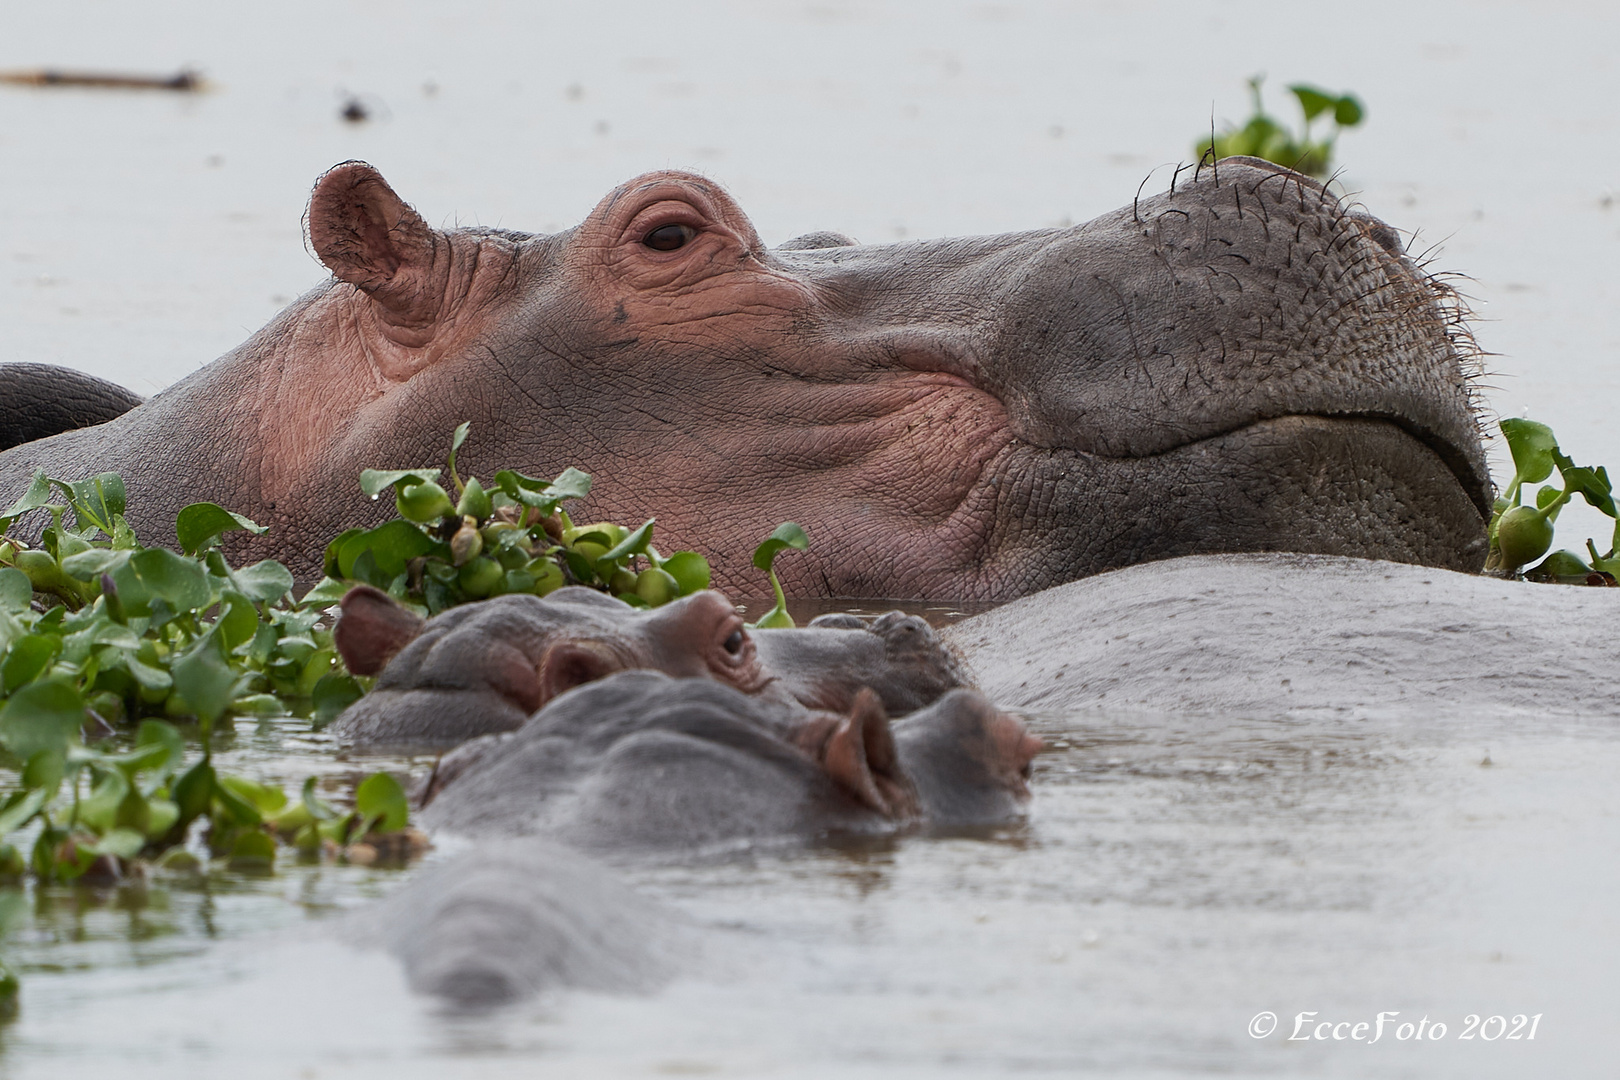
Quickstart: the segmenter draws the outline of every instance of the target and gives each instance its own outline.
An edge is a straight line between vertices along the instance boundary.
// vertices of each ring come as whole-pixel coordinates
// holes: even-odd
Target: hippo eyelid
[[[642,239],[642,245],[657,251],[673,251],[685,246],[696,236],[696,230],[688,225],[680,223],[669,223],[657,227],[647,232]]]

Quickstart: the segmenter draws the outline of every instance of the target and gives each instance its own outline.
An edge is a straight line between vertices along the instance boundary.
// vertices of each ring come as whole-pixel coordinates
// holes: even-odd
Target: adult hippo
[[[1253,159],[1182,174],[1171,190],[1074,228],[868,247],[824,232],[767,250],[740,208],[713,182],[682,172],[649,173],[611,192],[580,226],[549,236],[493,228],[431,229],[367,164],[347,162],[319,179],[307,210],[310,244],[336,277],[305,295],[239,348],[114,421],[0,452],[0,505],[40,467],[60,477],[117,469],[129,483],[132,524],[149,542],[167,541],[180,506],[210,499],[275,526],[266,537],[233,539],[235,557],[279,556],[305,584],[319,577],[323,546],[334,533],[385,513],[355,487],[361,468],[436,464],[455,424],[472,421],[461,469],[551,475],[572,463],[595,475],[591,514],[631,521],[655,514],[667,545],[710,552],[718,587],[753,585],[748,552],[781,520],[799,520],[817,541],[811,553],[784,566],[787,588],[799,594],[1006,599],[1131,563],[1201,552],[1286,550],[1364,556],[1475,571],[1483,564],[1491,490],[1469,391],[1470,344],[1448,290],[1406,257],[1393,230],[1296,173]]]
[[[62,432],[102,424],[114,419],[142,403],[142,398],[121,386],[71,369],[28,363],[8,363],[0,367],[0,448],[15,446]]]

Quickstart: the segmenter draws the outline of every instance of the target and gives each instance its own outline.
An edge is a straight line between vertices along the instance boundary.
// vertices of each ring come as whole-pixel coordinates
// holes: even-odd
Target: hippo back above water
[[[752,584],[751,546],[784,519],[804,523],[816,547],[783,567],[789,590],[801,594],[1006,599],[1129,563],[1202,552],[1287,550],[1352,555],[1475,570],[1483,563],[1491,490],[1469,395],[1469,342],[1446,290],[1404,254],[1394,231],[1304,177],[1259,161],[1231,159],[1185,176],[1168,191],[1074,228],[870,247],[827,232],[767,250],[739,206],[713,182],[682,172],[651,173],[614,190],[580,226],[549,236],[488,228],[433,230],[366,164],[346,163],[318,181],[307,213],[312,248],[336,276],[301,298],[242,346],[114,421],[0,451],[0,505],[21,491],[36,467],[66,477],[116,469],[129,483],[132,525],[148,543],[172,542],[174,513],[187,502],[210,499],[273,526],[268,536],[232,539],[235,557],[280,557],[308,584],[332,535],[385,513],[355,486],[361,468],[434,465],[458,422],[472,422],[461,470],[551,475],[572,464],[595,475],[590,514],[629,521],[656,515],[668,545],[711,552],[717,586]]]

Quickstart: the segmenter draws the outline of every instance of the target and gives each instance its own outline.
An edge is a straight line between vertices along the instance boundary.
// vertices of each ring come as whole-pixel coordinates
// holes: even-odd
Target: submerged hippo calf
[[[1025,779],[1041,743],[974,691],[954,690],[927,708],[890,724],[874,694],[861,694],[842,718],[743,693],[717,682],[627,671],[559,697],[515,732],[483,737],[447,754],[430,788],[421,821],[430,828],[471,836],[536,835],[587,851],[646,854],[769,841],[799,841],[836,830],[883,831],[911,822],[958,826],[994,824],[1020,816],[1030,794]]]
[[[964,682],[957,664],[923,620],[893,612],[871,623],[772,631],[747,630],[734,605],[718,592],[702,592],[650,611],[639,611],[593,590],[571,586],[546,596],[512,595],[457,607],[425,622],[374,588],[358,587],[345,596],[334,636],[351,672],[380,676],[372,692],[349,708],[336,722],[332,732],[352,745],[445,748],[482,734],[515,729],[558,694],[622,670],[653,669],[672,676],[713,678],[742,692],[837,713],[849,712],[862,688],[874,693],[888,716],[899,716],[925,706]]]
[[[217,502],[274,527],[262,538],[231,534],[228,555],[282,558],[305,584],[318,578],[329,538],[388,512],[356,488],[360,469],[438,464],[457,423],[472,422],[459,465],[486,477],[500,467],[548,477],[573,464],[593,474],[592,515],[635,522],[656,514],[666,543],[709,553],[720,588],[754,581],[750,550],[782,520],[805,524],[815,546],[782,568],[788,590],[799,595],[1008,599],[1126,564],[1201,552],[1285,550],[1351,555],[1478,570],[1492,494],[1469,391],[1470,345],[1448,290],[1406,257],[1394,230],[1287,169],[1246,158],[1178,174],[1171,190],[1073,228],[873,246],[824,233],[768,250],[739,206],[712,181],[682,172],[649,173],[611,192],[580,226],[549,236],[486,227],[434,230],[366,164],[342,164],[317,183],[307,213],[311,248],[334,274],[237,349],[112,422],[0,451],[0,507],[23,490],[36,467],[67,478],[117,469],[129,484],[131,525],[147,543],[172,542],[176,511],[196,499]]]

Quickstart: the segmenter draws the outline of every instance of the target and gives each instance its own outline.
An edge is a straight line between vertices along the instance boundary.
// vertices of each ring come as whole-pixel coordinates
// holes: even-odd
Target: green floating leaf
[[[1508,418],[1500,421],[1499,426],[1508,444],[1515,467],[1517,480],[1523,483],[1539,483],[1550,476],[1554,466],[1553,455],[1558,452],[1556,437],[1547,425],[1521,418]]]
[[[0,740],[13,755],[25,760],[44,750],[65,754],[70,741],[78,735],[85,716],[85,703],[78,689],[68,683],[54,679],[30,684],[12,694],[0,709]]]
[[[317,727],[323,726],[335,719],[350,705],[361,698],[365,692],[351,675],[332,672],[323,675],[316,683],[312,692],[313,719]]]
[[[229,706],[234,696],[235,675],[221,658],[212,640],[205,640],[197,647],[174,663],[171,669],[175,689],[199,719],[210,722],[222,715]]]
[[[1560,470],[1566,490],[1581,494],[1588,503],[1612,518],[1617,518],[1617,510],[1612,494],[1612,489],[1604,468],[1571,467]]]
[[[550,493],[556,500],[581,499],[587,497],[591,488],[591,476],[576,468],[568,467],[550,483]]]
[[[362,832],[395,832],[404,828],[408,822],[409,805],[404,790],[396,779],[387,773],[376,773],[365,779],[357,788],[355,809],[368,823],[370,827]]]
[[[229,862],[235,866],[267,866],[274,863],[276,853],[275,842],[268,834],[258,829],[249,829],[236,838],[231,847],[229,854]]]
[[[802,527],[795,523],[789,522],[779,525],[769,538],[758,546],[753,555],[753,565],[758,569],[769,572],[778,553],[789,548],[802,551],[807,549],[809,545],[808,537]]]
[[[151,763],[160,778],[170,776],[179,769],[184,757],[184,740],[179,730],[172,725],[162,721],[148,719],[142,721],[137,731],[136,744],[137,748],[154,748],[162,753]]]
[[[616,562],[632,555],[644,554],[650,541],[656,518],[647,521],[600,557],[599,562]]]
[[[441,472],[438,468],[425,469],[387,470],[365,469],[360,476],[360,487],[364,494],[374,497],[378,496],[385,490],[408,478],[415,482],[425,482],[436,481]]]
[[[188,505],[179,512],[176,521],[176,533],[182,550],[188,554],[195,554],[225,532],[244,530],[260,536],[269,530],[242,515],[236,514],[210,502],[201,502]]]
[[[217,782],[216,773],[206,756],[180,776],[171,789],[172,798],[179,809],[179,817],[174,828],[181,831],[195,819],[207,813]]]
[[[432,539],[419,528],[407,521],[395,519],[375,529],[357,534],[344,543],[338,554],[338,568],[341,577],[352,580],[367,580],[358,577],[355,568],[361,557],[369,553],[385,590],[389,581],[405,571],[407,561],[448,547]],[[375,578],[368,583],[377,584]]]
[[[2,516],[12,518],[47,505],[51,502],[52,486],[44,470],[37,470],[29,487],[20,498],[7,509]]]
[[[59,635],[27,633],[14,640],[0,665],[0,689],[9,694],[21,687],[32,682],[46,672],[62,649],[63,640]]]
[[[1347,94],[1339,98],[1334,107],[1335,111],[1335,120],[1341,127],[1352,127],[1361,123],[1365,114],[1364,108],[1358,99],[1351,95]]]
[[[224,776],[219,779],[218,784],[248,802],[261,817],[272,817],[289,803],[285,793],[279,788],[235,776]]]
[[[325,577],[298,601],[298,606],[321,605],[337,604],[353,585],[330,577]]]
[[[249,599],[267,603],[276,601],[294,587],[294,578],[288,569],[277,560],[264,560],[236,570],[233,575],[233,583],[245,593]]]
[[[110,536],[113,532],[115,519],[126,511],[126,495],[123,481],[119,473],[107,472],[67,485],[72,493],[75,513],[80,519],[80,527],[95,524]]]
[[[131,551],[97,547],[68,556],[61,561],[61,570],[70,576],[82,581],[93,581],[104,573],[117,572],[132,556]]]
[[[18,569],[11,567],[0,568],[0,611],[19,613],[29,609],[33,594],[33,586],[27,575]]]
[[[209,605],[213,596],[207,573],[200,563],[163,548],[148,548],[133,554],[125,566],[114,574],[114,581],[127,612],[136,616],[148,614],[151,599],[161,599],[175,612],[199,610]]]
[[[115,827],[104,834],[98,842],[88,849],[98,855],[112,855],[122,859],[132,859],[145,847],[146,839],[142,832],[126,827]]]
[[[39,788],[31,790],[13,792],[0,809],[0,838],[29,822],[41,808],[52,793]]]
[[[1301,104],[1307,122],[1315,119],[1318,115],[1335,108],[1340,102],[1339,98],[1319,89],[1301,83],[1288,87]]]

